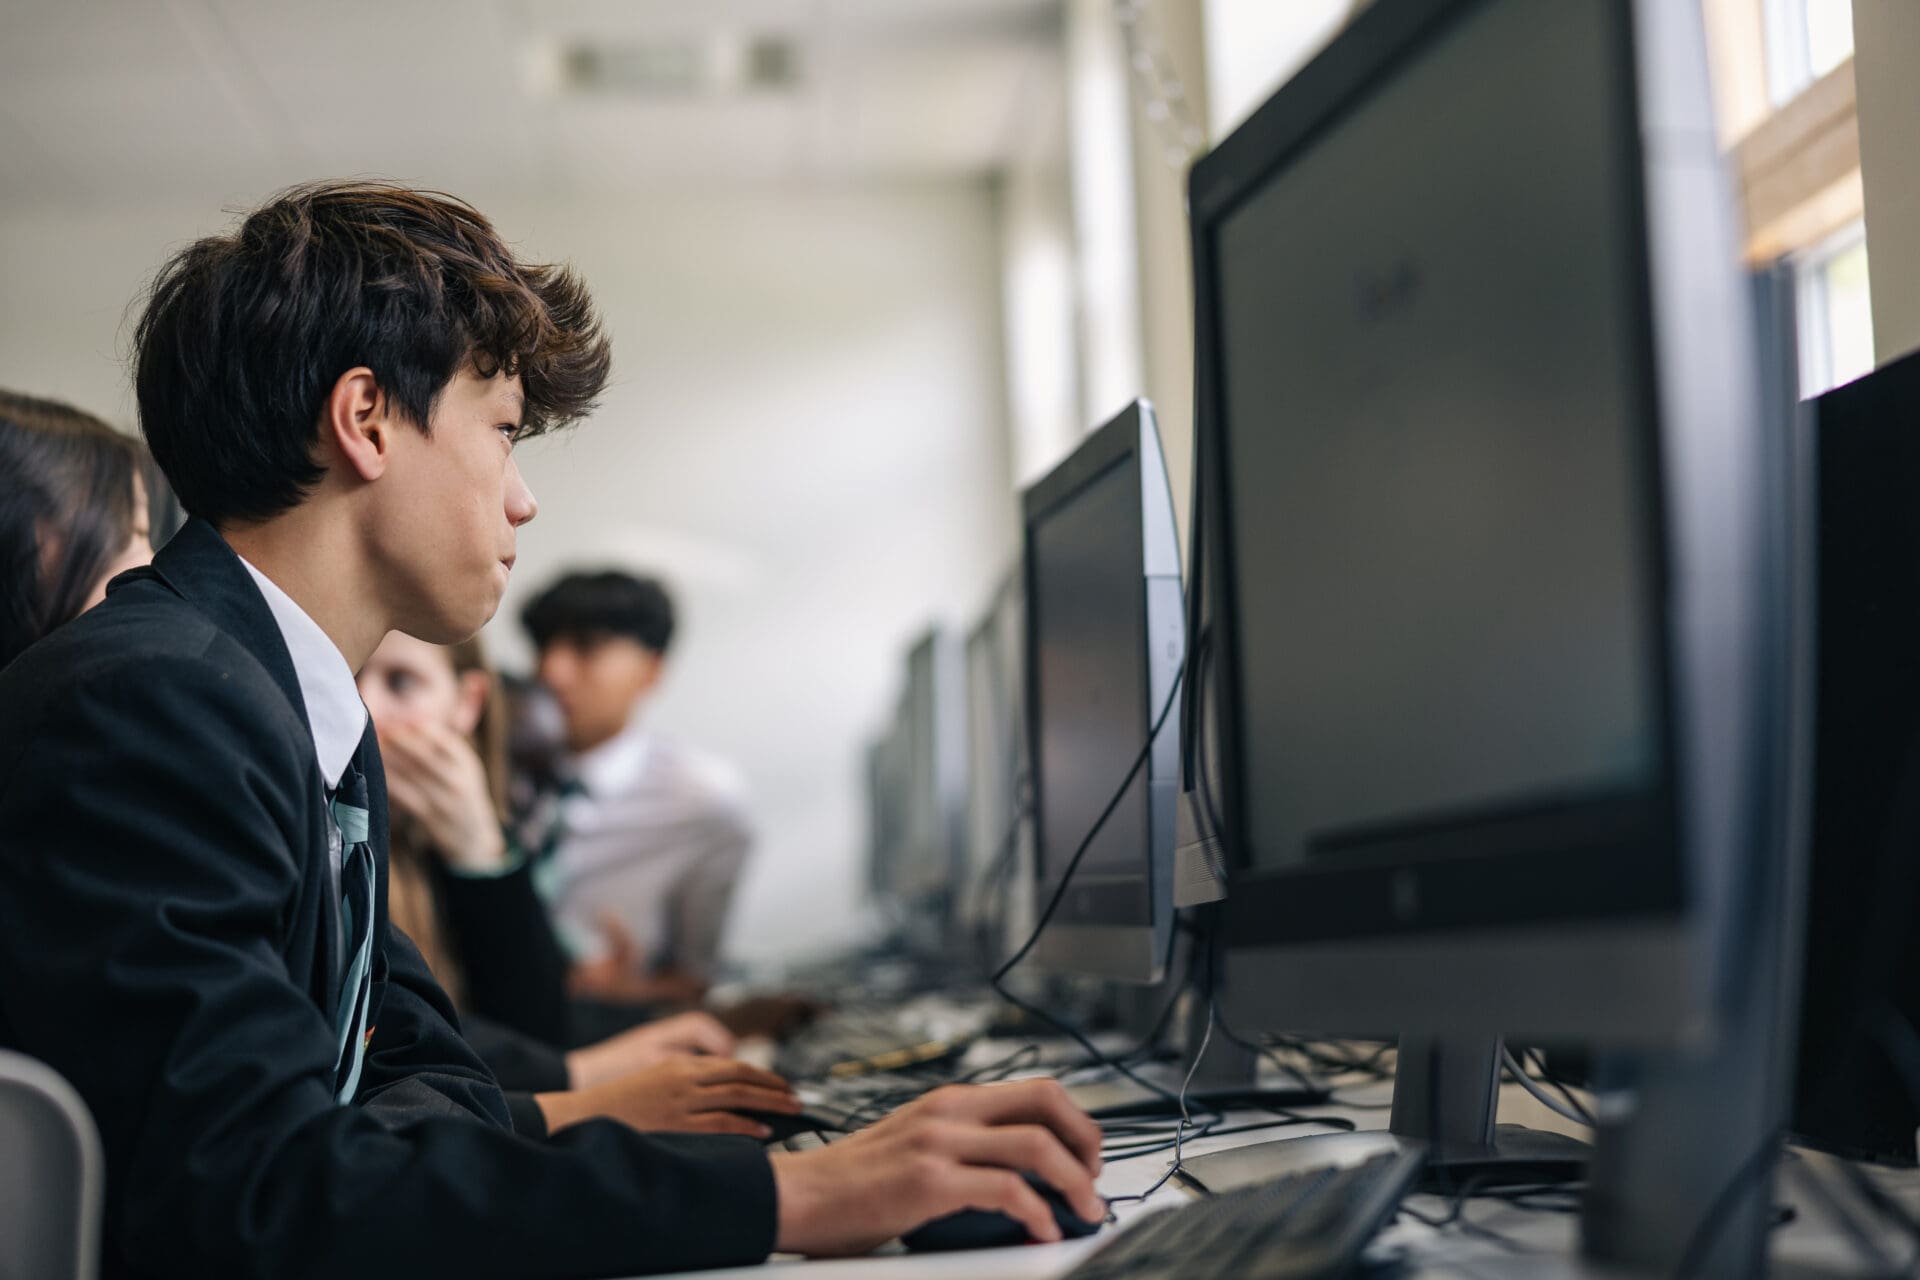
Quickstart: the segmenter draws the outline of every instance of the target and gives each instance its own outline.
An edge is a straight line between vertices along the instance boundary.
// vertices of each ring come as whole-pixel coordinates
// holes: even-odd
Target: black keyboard
[[[1306,1171],[1203,1199],[1146,1218],[1123,1231],[1069,1274],[1067,1280],[1186,1280],[1261,1278],[1265,1280],[1329,1280],[1352,1273],[1366,1245],[1392,1217],[1422,1167],[1422,1156],[1414,1150],[1378,1155],[1361,1164]]]

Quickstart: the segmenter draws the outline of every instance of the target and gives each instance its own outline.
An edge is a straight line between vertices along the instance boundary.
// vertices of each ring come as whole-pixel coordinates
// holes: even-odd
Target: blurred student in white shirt
[[[737,773],[724,761],[648,731],[644,721],[645,706],[662,677],[675,626],[673,603],[659,582],[618,571],[567,574],[539,594],[522,612],[521,620],[538,650],[538,677],[564,718],[567,754],[560,771],[566,780],[541,879],[561,935],[576,955],[570,984],[576,997],[621,1003],[677,1004],[698,1002],[711,983],[729,905],[753,841]]]

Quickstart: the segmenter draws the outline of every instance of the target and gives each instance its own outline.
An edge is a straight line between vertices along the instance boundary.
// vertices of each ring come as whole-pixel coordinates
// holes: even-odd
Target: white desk
[[[1522,1209],[1494,1200],[1473,1200],[1465,1208],[1466,1219],[1503,1237],[1504,1244],[1452,1228],[1438,1231],[1403,1217],[1380,1235],[1374,1249],[1403,1253],[1409,1277],[1489,1280],[1585,1280],[1610,1275],[1577,1257],[1578,1220],[1575,1215]],[[779,1257],[759,1267],[692,1273],[710,1280],[743,1280],[767,1276],[769,1266],[794,1280],[1046,1280],[1063,1275],[1134,1217],[1187,1202],[1187,1193],[1171,1181],[1147,1203],[1116,1206],[1119,1225],[1082,1241],[958,1253],[912,1255],[891,1251],[856,1259],[816,1261]],[[1809,1188],[1800,1164],[1817,1164],[1823,1157],[1794,1155],[1782,1164],[1775,1201],[1793,1206],[1797,1219],[1773,1233],[1772,1248],[1775,1277],[1876,1274]],[[1098,1184],[1109,1197],[1143,1191],[1164,1173],[1169,1157],[1157,1155],[1109,1164]],[[1500,1121],[1584,1135],[1510,1084],[1502,1091]],[[1332,1129],[1321,1126],[1301,1126],[1201,1140],[1187,1145],[1189,1155]],[[1874,1178],[1920,1215],[1920,1172],[1874,1171]],[[1352,1120],[1365,1129],[1385,1126],[1384,1110],[1324,1109]],[[1390,1096],[1390,1084],[1341,1091],[1354,1102],[1385,1102]],[[1442,1215],[1447,1205],[1441,1198],[1420,1196],[1408,1203],[1431,1218]],[[1873,1233],[1895,1260],[1908,1257],[1897,1237],[1878,1229]]]

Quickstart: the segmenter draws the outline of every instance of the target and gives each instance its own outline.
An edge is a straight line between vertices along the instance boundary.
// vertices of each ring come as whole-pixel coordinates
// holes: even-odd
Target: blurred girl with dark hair
[[[141,443],[71,405],[0,389],[0,564],[0,667],[4,667],[35,641],[104,599],[107,583],[118,574],[152,560],[148,503],[162,485]]]

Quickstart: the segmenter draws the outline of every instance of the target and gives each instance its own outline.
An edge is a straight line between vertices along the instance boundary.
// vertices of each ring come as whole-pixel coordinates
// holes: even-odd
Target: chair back
[[[93,1280],[98,1275],[104,1183],[104,1158],[97,1129],[84,1102],[67,1081],[44,1063],[14,1052],[0,1049],[0,1280]]]

